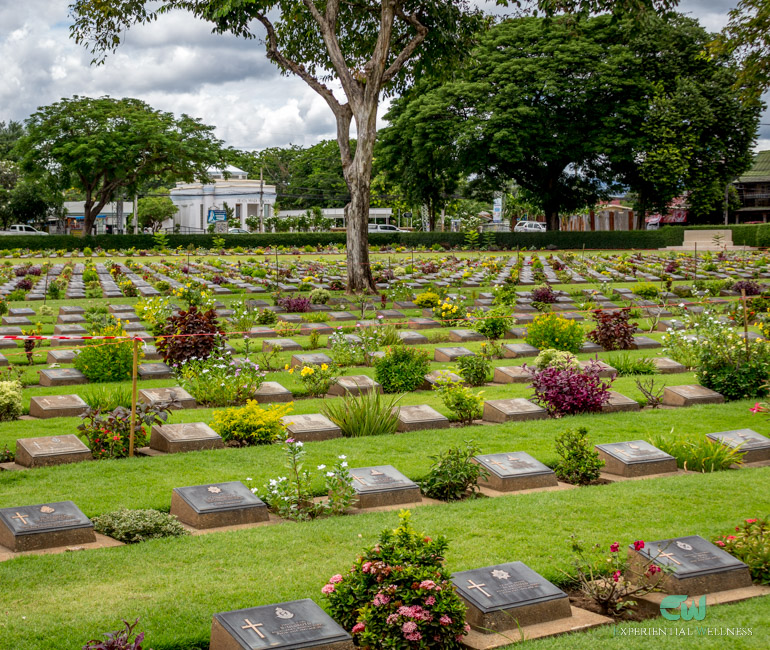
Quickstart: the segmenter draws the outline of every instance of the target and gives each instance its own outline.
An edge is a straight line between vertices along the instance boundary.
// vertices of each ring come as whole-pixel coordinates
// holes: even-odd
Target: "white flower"
[[[322,464],[320,465],[318,465],[317,468],[319,471],[322,470],[326,469],[326,465]]]
[[[247,481],[252,481],[253,479],[249,477],[250,478],[246,478]]]
[[[257,488],[252,488],[251,491],[253,494],[257,494],[258,490]]]
[[[326,473],[326,477],[330,478],[333,477],[334,477],[334,472],[329,471],[329,472]]]
[[[345,460],[346,459],[346,455],[341,455],[337,457],[341,460]]]
[[[341,465],[342,469],[343,468],[349,467],[348,466],[347,462],[342,462]]]

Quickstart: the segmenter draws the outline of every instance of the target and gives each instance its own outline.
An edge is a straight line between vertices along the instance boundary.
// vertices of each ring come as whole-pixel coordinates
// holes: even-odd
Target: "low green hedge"
[[[508,249],[555,246],[560,249],[653,249],[682,245],[684,228],[677,226],[666,226],[657,230],[599,232],[562,231],[538,233],[520,233],[504,232],[494,233],[497,245]],[[94,249],[150,249],[155,245],[152,235],[104,235],[89,237],[54,235],[46,237],[36,236],[0,236],[0,251],[18,248],[33,250],[81,250],[87,247]],[[226,248],[263,248],[279,246],[295,248],[334,244],[346,244],[345,232],[323,232],[319,233],[281,233],[238,235],[222,235]],[[465,244],[465,234],[453,232],[396,232],[392,233],[370,233],[369,243],[376,246],[395,245],[410,247],[440,245],[444,247],[459,247]],[[733,242],[737,245],[768,247],[770,243],[770,224],[764,225],[733,225],[728,227],[733,233]],[[168,235],[170,248],[194,246],[211,249],[215,235]],[[701,226],[697,228],[719,229],[724,228],[719,226]]]

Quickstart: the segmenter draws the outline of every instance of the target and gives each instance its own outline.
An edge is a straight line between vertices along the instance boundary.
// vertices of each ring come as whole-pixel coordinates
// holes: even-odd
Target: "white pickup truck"
[[[16,224],[11,226],[8,230],[4,230],[0,231],[0,235],[43,235],[47,236],[48,232],[40,231],[31,226],[27,225],[20,224]]]

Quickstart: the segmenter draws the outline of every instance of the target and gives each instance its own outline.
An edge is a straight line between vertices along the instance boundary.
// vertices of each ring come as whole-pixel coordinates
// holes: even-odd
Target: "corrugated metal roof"
[[[752,167],[739,178],[739,182],[743,183],[748,182],[770,182],[770,150],[757,152]]]

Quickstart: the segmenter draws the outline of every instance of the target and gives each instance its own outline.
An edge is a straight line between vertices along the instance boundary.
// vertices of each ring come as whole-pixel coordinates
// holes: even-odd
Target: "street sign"
[[[227,221],[227,213],[225,210],[221,210],[209,209],[207,219],[208,223],[225,222]]]

